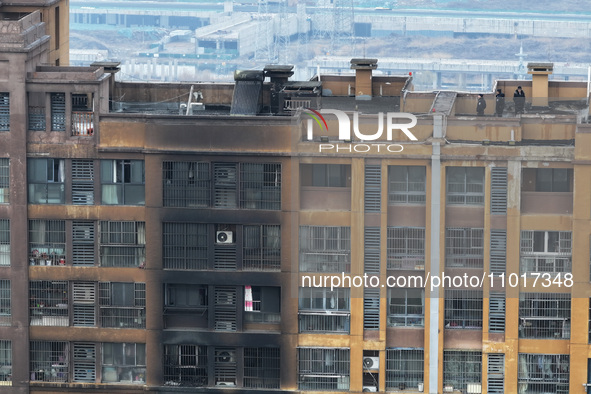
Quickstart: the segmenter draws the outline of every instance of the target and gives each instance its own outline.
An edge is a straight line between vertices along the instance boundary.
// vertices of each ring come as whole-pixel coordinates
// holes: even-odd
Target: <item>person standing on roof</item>
[[[476,108],[477,114],[478,116],[482,116],[484,115],[484,111],[486,108],[486,102],[483,97],[483,94],[479,94],[478,96],[477,109]]]
[[[521,86],[518,86],[514,93],[515,113],[518,114],[523,114],[524,112],[525,100],[525,94]]]
[[[497,117],[502,117],[502,114],[504,110],[505,104],[505,94],[501,92],[503,91],[501,89],[497,89],[496,99],[496,103],[495,112]]]

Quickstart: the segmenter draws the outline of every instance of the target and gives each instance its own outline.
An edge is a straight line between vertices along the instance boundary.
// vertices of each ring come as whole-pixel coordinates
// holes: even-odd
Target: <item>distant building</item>
[[[88,67],[55,67],[66,58],[67,32],[60,31],[59,47],[52,44],[54,8],[1,13],[0,32],[0,155],[0,382],[5,393],[80,392],[223,392],[356,392],[577,393],[588,380],[589,357],[591,166],[588,90],[587,83],[547,81],[553,64],[529,64],[532,81],[497,81],[507,96],[505,116],[495,118],[492,93],[485,116],[475,117],[476,95],[453,92],[413,92],[411,76],[374,76],[378,59],[352,59],[355,76],[323,75],[308,81],[291,81],[292,66],[274,65],[235,73],[235,84],[115,83],[118,63],[96,63]],[[304,277],[359,275],[376,275],[384,285],[389,275],[406,279],[395,287],[303,286]],[[483,278],[483,287],[464,282],[444,286],[411,286],[442,274]],[[528,97],[524,115],[514,116],[511,92],[520,84]],[[340,111],[361,130],[340,129],[334,115],[322,112],[326,124],[311,110]],[[376,137],[377,112],[400,127]],[[399,130],[414,115],[413,142]]]

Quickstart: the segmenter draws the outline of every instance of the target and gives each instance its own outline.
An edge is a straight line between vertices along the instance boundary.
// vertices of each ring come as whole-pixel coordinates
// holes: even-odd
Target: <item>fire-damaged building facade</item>
[[[261,70],[236,71],[234,83],[157,83],[116,81],[118,62],[103,62],[84,67],[67,67],[67,32],[55,28],[68,2],[2,2],[0,9],[0,345],[0,386],[8,393],[278,392],[584,393],[591,353],[590,318],[591,154],[586,148],[591,141],[587,82],[551,81],[552,63],[529,63],[530,80],[497,80],[496,87],[507,94],[499,117],[493,93],[483,96],[490,103],[483,116],[476,116],[477,95],[459,92],[414,92],[411,77],[379,75],[377,59],[351,59],[351,75],[318,75],[308,81],[292,81],[292,65],[270,65]],[[511,93],[520,85],[525,92],[524,114],[516,113]],[[482,278],[479,283],[436,284],[443,276]],[[350,285],[343,278],[375,276],[377,285]],[[414,119],[408,134],[394,127]]]

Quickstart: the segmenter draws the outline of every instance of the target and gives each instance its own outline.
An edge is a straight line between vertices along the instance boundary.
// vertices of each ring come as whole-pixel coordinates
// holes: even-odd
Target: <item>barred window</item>
[[[521,293],[519,304],[519,338],[546,339],[566,339],[570,338],[571,300],[570,294],[556,293]]]
[[[300,272],[350,272],[350,227],[300,226]]]
[[[424,326],[424,289],[414,289],[392,288],[389,291],[388,318],[388,326],[392,327],[399,326]]]
[[[0,386],[12,386],[12,342],[9,340],[0,340]]]
[[[72,205],[94,205],[94,160],[89,160],[76,159],[72,161]]]
[[[518,392],[569,394],[570,362],[569,355],[545,354],[528,354],[520,353],[518,357],[519,368],[518,375]]]
[[[208,386],[208,366],[207,347],[195,345],[164,345],[164,378],[166,386],[197,387]]]
[[[65,264],[66,242],[65,220],[29,220],[29,239],[30,265],[61,265]]]
[[[300,169],[301,185],[304,187],[351,187],[351,166],[347,164],[301,164]]]
[[[241,192],[240,197],[240,207],[246,209],[281,210],[281,164],[273,164],[242,163],[240,167],[241,168],[240,185]]]
[[[387,257],[388,269],[424,270],[425,258],[425,228],[409,227],[387,227]]]
[[[571,232],[547,231],[537,231],[525,230],[521,232],[521,256],[520,267],[521,273],[530,273],[534,272],[549,273],[556,273],[571,272],[572,268],[572,249]]]
[[[145,344],[141,343],[102,343],[102,383],[136,383],[145,384],[146,378],[146,361]]]
[[[350,322],[350,288],[336,288],[331,291],[329,288],[300,287],[299,292],[299,332],[309,332],[338,333],[348,333]]]
[[[189,223],[163,223],[163,264],[165,269],[195,270],[208,268],[208,229],[207,224]]]
[[[445,263],[446,267],[482,268],[484,259],[484,230],[481,228],[446,228],[445,249],[446,250]]]
[[[350,357],[350,350],[339,348],[300,348],[298,351],[298,387],[301,390],[318,391],[349,391]]]
[[[0,219],[0,266],[9,266],[10,264],[10,221],[7,219]]]
[[[424,383],[424,349],[410,349],[386,349],[386,386],[387,390],[404,390],[408,388],[417,388],[419,383]]]
[[[451,386],[451,391],[458,390],[464,392],[467,388],[468,384],[473,383],[481,384],[482,362],[482,353],[478,351],[444,350],[443,369],[443,379],[444,391]]]
[[[96,375],[97,353],[96,344],[92,343],[73,343],[73,382],[84,382],[91,383],[96,382]]]
[[[0,203],[10,203],[10,169],[9,165],[10,161],[6,158],[0,158]]]
[[[281,257],[281,233],[279,225],[247,225],[243,227],[243,270],[266,271],[270,270],[277,271],[280,269]]]
[[[10,131],[10,96],[8,92],[0,92],[0,131]]]
[[[244,348],[244,349],[244,382],[243,386],[246,388],[265,389],[280,389],[280,348]]]
[[[62,159],[54,159],[28,159],[28,202],[32,204],[65,204],[65,161]]]
[[[46,110],[44,106],[36,105],[28,105],[28,129],[31,131],[46,131]]]
[[[484,168],[480,167],[447,167],[447,203],[451,205],[484,205],[484,179],[485,175]]]
[[[145,283],[100,282],[99,287],[100,315],[101,327],[124,328],[145,328],[145,312],[146,296]]]
[[[163,164],[163,205],[167,207],[210,207],[210,202],[211,188],[210,167],[209,163],[203,162],[177,162],[165,161]]]
[[[0,282],[0,326],[7,326],[11,325],[11,281],[7,279],[2,279]]]
[[[389,166],[388,181],[388,198],[389,204],[420,204],[424,205],[426,200],[426,168],[423,166]]]
[[[29,283],[30,305],[30,326],[70,326],[68,309],[69,301],[69,293],[68,282],[64,281],[32,281]]]
[[[475,329],[482,330],[483,306],[483,295],[482,290],[467,290],[445,289],[445,300],[444,323],[446,329]]]
[[[70,356],[69,351],[70,347],[68,342],[58,341],[30,341],[30,377],[31,381],[60,382],[67,382],[69,377],[69,366]]]
[[[101,160],[101,182],[102,204],[109,205],[145,205],[145,176],[144,161],[140,160]]]
[[[107,267],[142,267],[145,263],[145,246],[146,234],[144,222],[121,221],[100,221],[100,238],[99,245],[101,265]]]

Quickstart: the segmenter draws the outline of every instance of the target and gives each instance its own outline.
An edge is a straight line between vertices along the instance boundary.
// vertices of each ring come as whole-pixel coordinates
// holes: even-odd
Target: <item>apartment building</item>
[[[489,103],[485,116],[475,117],[476,95],[454,92],[413,92],[411,77],[377,75],[377,59],[352,59],[355,75],[321,75],[309,81],[291,81],[292,66],[273,65],[259,71],[237,71],[234,84],[168,84],[115,82],[118,63],[99,63],[86,67],[58,67],[65,43],[57,49],[45,8],[14,14],[2,4],[0,59],[5,65],[0,72],[0,382],[5,392],[235,392],[348,392],[583,393],[590,374],[590,304],[591,168],[588,84],[548,81],[552,64],[530,64],[531,81],[497,81],[508,97],[504,117],[494,117],[493,95],[485,95]],[[375,275],[385,284],[389,276],[426,279],[446,275],[484,277],[483,285],[371,287],[302,285],[308,276],[317,283],[325,275]],[[375,136],[377,124],[406,123],[415,115],[414,142],[399,130]],[[515,116],[511,94],[518,84],[527,93],[526,114]],[[342,134],[335,113],[345,115],[357,131]]]

